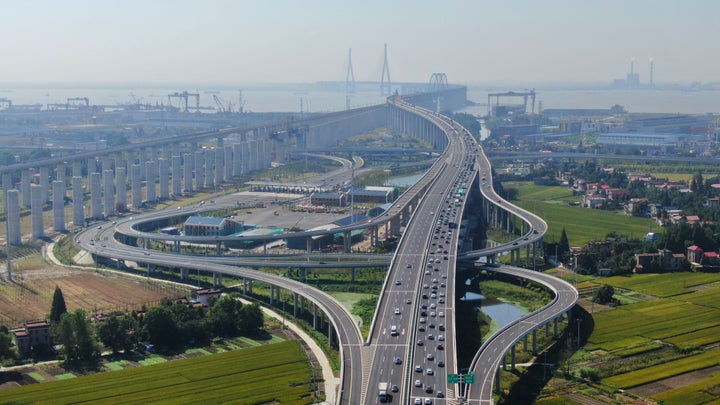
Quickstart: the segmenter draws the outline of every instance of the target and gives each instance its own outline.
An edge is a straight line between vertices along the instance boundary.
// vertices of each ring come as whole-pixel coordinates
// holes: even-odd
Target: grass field
[[[629,388],[692,371],[717,365],[720,361],[720,351],[715,350],[674,361],[661,364],[626,373],[621,374],[605,379],[604,382],[610,385],[622,388]]]
[[[185,360],[179,360],[149,367],[142,367],[107,373],[100,373],[84,377],[2,390],[2,402],[18,404],[41,403],[65,404],[89,402],[123,404],[138,403],[163,403],[184,404],[229,402],[234,403],[263,403],[308,404],[313,403],[309,384],[309,363],[298,342],[289,341],[281,343]]]
[[[606,284],[618,288],[627,289],[658,297],[668,297],[693,292],[692,287],[698,286],[720,281],[720,274],[714,273],[697,273],[685,272],[683,273],[647,274],[635,274],[631,277],[625,276],[617,276],[606,278],[599,280],[602,284]],[[701,295],[694,296],[695,299],[700,299]]]
[[[557,186],[538,186],[528,182],[510,182],[502,184],[506,188],[514,188],[518,190],[518,201],[512,201],[517,205],[540,216],[548,223],[549,229],[545,238],[547,242],[559,241],[562,230],[564,227],[571,246],[578,246],[590,241],[602,240],[608,234],[613,232],[618,234],[636,238],[640,238],[649,232],[662,232],[661,228],[654,222],[647,218],[631,217],[619,212],[584,208],[579,206],[571,206],[567,203],[581,200],[581,196],[573,196],[571,191],[565,187]]]

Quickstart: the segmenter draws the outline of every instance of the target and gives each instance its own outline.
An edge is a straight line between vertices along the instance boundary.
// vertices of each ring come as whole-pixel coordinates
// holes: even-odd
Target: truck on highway
[[[388,387],[388,383],[386,382],[380,382],[378,385],[378,390],[379,392],[378,397],[380,402],[385,403],[388,401],[388,395],[387,391]]]

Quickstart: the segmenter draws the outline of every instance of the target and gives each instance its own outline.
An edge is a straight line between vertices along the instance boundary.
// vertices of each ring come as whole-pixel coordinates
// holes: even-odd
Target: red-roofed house
[[[26,357],[31,355],[35,350],[42,351],[46,351],[50,349],[51,345],[50,324],[46,320],[24,324],[23,328],[11,331],[15,338],[15,343],[21,356]]]
[[[703,253],[704,253],[703,249],[698,246],[694,245],[693,245],[687,248],[687,258],[690,263],[695,263],[699,264],[701,261],[703,257]]]

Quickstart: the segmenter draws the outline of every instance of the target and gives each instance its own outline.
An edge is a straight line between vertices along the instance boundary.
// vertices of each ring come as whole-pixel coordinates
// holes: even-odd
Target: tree
[[[60,319],[59,323],[53,326],[53,333],[55,341],[62,346],[66,362],[72,363],[92,360],[97,354],[97,346],[90,321],[84,310],[79,309],[75,311],[63,314]]]
[[[102,342],[104,346],[112,349],[114,354],[121,350],[130,351],[134,346],[136,340],[137,328],[137,321],[130,316],[125,315],[121,317],[113,316],[102,322],[97,327],[97,331],[98,339]]]
[[[220,335],[232,335],[238,331],[240,312],[243,306],[241,302],[228,296],[224,296],[217,301],[213,306],[211,312],[211,321],[215,332]]]
[[[249,305],[243,305],[240,309],[240,319],[238,327],[241,332],[248,332],[255,331],[263,327],[264,321],[264,317],[261,309],[259,303],[254,303]]]
[[[600,304],[606,304],[612,302],[614,293],[614,287],[609,285],[604,285],[598,289],[594,291],[593,298],[593,302]]]
[[[168,307],[162,306],[149,309],[145,317],[145,323],[144,328],[150,342],[159,346],[172,347],[180,342],[177,323],[172,312]]]
[[[0,359],[4,360],[9,359],[13,359],[17,357],[17,354],[13,347],[13,339],[11,335],[7,331],[7,329],[0,331]]]
[[[52,304],[49,318],[51,323],[56,323],[60,321],[62,315],[67,313],[67,309],[63,294],[60,288],[56,285],[55,291],[54,292]]]

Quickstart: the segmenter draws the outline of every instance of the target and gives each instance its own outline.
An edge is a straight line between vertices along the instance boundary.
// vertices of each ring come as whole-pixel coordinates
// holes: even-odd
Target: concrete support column
[[[304,314],[305,310],[305,298],[304,296],[300,296],[300,313],[301,315]]]
[[[80,160],[74,160],[72,163],[72,167],[73,177],[82,177],[82,165]]]
[[[190,270],[182,268],[184,269],[180,269],[180,276],[182,281],[187,281],[189,278],[189,271]]]
[[[104,213],[106,217],[110,216],[115,214],[115,207],[114,203],[115,197],[114,174],[112,170],[108,169],[103,170],[102,177],[104,193]]]
[[[182,161],[180,156],[175,155],[171,157],[172,177],[172,194],[175,196],[180,196],[182,193]]]
[[[329,346],[333,347],[333,341],[334,337],[333,332],[334,334],[333,325],[330,323],[328,323],[328,342]]]
[[[52,194],[53,200],[53,226],[55,231],[62,232],[66,231],[65,222],[65,209],[64,205],[65,195],[65,184],[63,181],[55,180],[53,183],[53,190]]]
[[[533,338],[532,353],[533,355],[537,355],[537,329],[534,329],[532,333],[533,333]]]
[[[514,370],[516,369],[516,345],[513,345],[511,351],[511,369]]]
[[[296,317],[297,317],[298,311],[298,295],[297,293],[293,293],[293,316]]]
[[[559,336],[559,318],[555,317],[553,321],[554,331],[554,337],[556,340]]]
[[[233,172],[233,176],[236,177],[242,175],[242,159],[241,161],[242,153],[242,145],[239,143],[232,145],[233,151],[233,166],[232,164]],[[226,163],[227,165],[227,160]]]
[[[224,182],[225,167],[224,166],[224,147],[220,147],[214,150],[215,157],[215,161],[214,165],[215,169],[215,178],[217,184]]]
[[[148,161],[145,163],[146,175],[146,199],[150,204],[154,204],[157,202],[156,187],[156,181],[158,170],[156,161]]]
[[[63,182],[67,188],[67,179],[65,175],[65,169],[66,171],[65,163],[58,163],[57,167],[55,169],[55,180],[58,180]]]
[[[240,144],[241,151],[240,158],[242,170],[242,175],[247,175],[251,171],[250,162],[250,151],[249,144],[246,140]]]
[[[72,176],[72,189],[73,211],[73,226],[84,226],[85,219],[84,216],[84,197],[83,182],[82,177],[78,176]]]
[[[142,205],[142,189],[141,176],[142,170],[140,164],[133,164],[131,167],[131,198],[133,207],[136,209],[140,208]]]
[[[39,174],[38,183],[41,187],[41,192],[43,204],[44,203],[49,201],[49,169],[46,165],[39,168]]]
[[[159,175],[158,179],[159,183],[159,198],[162,200],[166,200],[170,198],[169,186],[170,170],[170,161],[166,159],[159,159],[158,163],[159,165]]]
[[[88,168],[88,176],[93,173],[97,173],[97,162],[95,157],[91,157],[93,158],[88,158],[87,164]]]
[[[98,173],[91,173],[90,178],[91,209],[91,213],[90,217],[94,219],[100,219],[103,217],[102,196],[102,190],[101,186],[102,180],[102,174]]]
[[[528,349],[528,335],[525,335],[523,338],[523,351],[527,351]]]
[[[274,305],[275,287],[275,286],[271,284],[270,287],[270,304],[271,306]]]
[[[232,145],[227,145],[223,148],[224,158],[224,175],[225,181],[229,180],[234,176],[233,147]]]
[[[317,327],[317,305],[315,304],[313,304],[313,329],[315,330],[319,329]]]
[[[215,185],[214,167],[215,165],[215,149],[205,149],[205,178],[204,183],[206,188],[213,188]]]
[[[203,158],[204,154],[202,150],[197,150],[194,154],[195,181],[195,189],[199,190],[203,189],[204,185],[204,180],[205,176],[204,171],[204,163]]]
[[[32,173],[28,170],[21,170],[21,186],[22,202],[23,206],[27,207],[31,207],[31,190],[30,192],[31,187]]]
[[[193,170],[194,166],[193,164],[194,162],[192,154],[187,153],[183,155],[184,184],[184,191],[189,192],[193,192]]]
[[[32,238],[39,239],[44,237],[43,208],[42,193],[41,186],[32,183],[31,188],[31,218]]]
[[[12,175],[9,173],[4,173],[2,176],[3,203],[3,212],[7,212],[8,208],[7,201],[7,196],[6,198],[7,192],[11,189],[13,189],[12,179]]]
[[[127,206],[127,196],[126,185],[127,181],[126,176],[126,169],[124,165],[116,165],[115,174],[115,203],[119,209],[124,211]]]
[[[243,278],[242,280],[243,286],[243,295],[247,296],[247,279]]]
[[[20,215],[20,207],[19,198],[20,192],[16,189],[10,189],[5,194],[5,198],[7,201],[6,217],[8,230],[7,241],[10,245],[17,245],[21,244],[22,236],[21,238]]]

